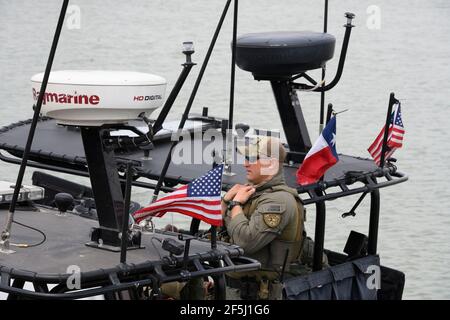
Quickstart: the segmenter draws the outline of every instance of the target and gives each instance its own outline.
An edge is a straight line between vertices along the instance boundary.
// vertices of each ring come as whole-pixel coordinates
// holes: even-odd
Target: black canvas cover
[[[377,300],[377,293],[376,282],[374,280],[376,276],[374,270],[379,270],[380,262],[378,256],[368,256],[336,265],[320,271],[305,275],[288,279],[284,283],[283,295],[285,299],[292,300]]]

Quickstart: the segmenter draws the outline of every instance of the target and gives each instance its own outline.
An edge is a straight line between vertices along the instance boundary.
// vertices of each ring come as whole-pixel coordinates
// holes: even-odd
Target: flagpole
[[[217,249],[217,227],[215,226],[211,226],[211,249],[213,250]],[[223,165],[221,179],[220,185],[222,191],[223,175],[225,168],[225,163],[221,164]],[[215,167],[213,163],[213,168]]]
[[[321,92],[320,115],[319,135],[321,133],[324,127],[324,119],[325,99],[325,92],[323,89]],[[324,15],[324,21],[323,32],[327,34],[328,16],[328,0],[325,0]],[[326,69],[326,65],[324,64],[322,68],[322,78],[323,82],[322,84],[322,88],[325,87],[325,81]]]
[[[331,103],[328,104],[327,115],[326,120],[326,124],[328,124],[329,120],[330,122],[331,117],[333,114],[333,104]]]
[[[328,105],[327,112],[326,121],[325,125],[327,125],[331,118],[333,114],[333,107],[332,103],[329,103]],[[324,182],[325,172],[319,180],[319,182]],[[321,135],[324,128],[322,122],[321,129],[320,133]]]
[[[387,144],[389,132],[389,128],[391,123],[391,117],[393,105],[396,103],[395,94],[392,92],[390,95],[389,103],[388,108],[386,119],[385,126],[383,141],[380,160],[380,165],[379,163],[380,169],[384,167],[385,158],[385,154],[388,150],[386,149],[388,148]]]
[[[217,249],[217,228],[216,226],[212,226],[211,229],[211,249],[213,250]]]

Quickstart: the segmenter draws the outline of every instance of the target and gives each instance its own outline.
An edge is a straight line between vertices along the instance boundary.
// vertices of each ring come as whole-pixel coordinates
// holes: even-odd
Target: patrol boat
[[[214,117],[208,108],[204,108],[202,114],[191,114],[191,108],[232,0],[227,0],[189,99],[180,121],[170,122],[166,118],[194,63],[192,59],[193,47],[191,42],[184,43],[183,53],[185,58],[180,75],[164,103],[166,81],[162,77],[146,73],[84,70],[51,70],[68,3],[64,0],[45,72],[32,77],[32,84],[35,101],[33,118],[0,128],[0,160],[21,165],[16,183],[3,190],[1,197],[0,288],[11,299],[43,298],[48,299],[75,299],[98,296],[108,299],[161,299],[161,285],[167,283],[211,276],[214,283],[213,299],[225,299],[225,273],[257,270],[261,263],[247,257],[240,247],[218,241],[216,229],[212,227],[207,238],[199,236],[199,220],[193,218],[188,233],[179,233],[155,229],[151,224],[139,226],[130,223],[130,216],[140,205],[130,200],[133,185],[154,190],[154,199],[161,192],[172,192],[177,185],[186,184],[211,169],[211,163],[171,165],[171,155],[175,145],[185,143],[170,140],[174,131],[181,130],[197,139],[193,129],[215,130],[223,135],[226,172],[223,179],[223,192],[236,183],[244,183],[245,174],[241,166],[231,164],[227,131],[233,129],[234,85],[235,65],[251,73],[256,81],[270,81],[287,141],[286,146],[288,153],[284,169],[287,184],[296,189],[304,205],[314,207],[316,219],[314,233],[314,253],[312,272],[297,277],[281,278],[284,299],[401,299],[404,283],[404,273],[381,265],[377,249],[378,224],[380,211],[380,189],[407,181],[407,176],[398,170],[392,159],[382,159],[379,167],[370,159],[340,154],[338,163],[331,168],[319,182],[304,186],[296,185],[295,173],[311,147],[311,143],[298,95],[303,90],[321,93],[321,124],[330,118],[333,109],[330,104],[325,116],[324,94],[339,82],[343,71],[354,15],[346,12],[345,33],[336,74],[333,80],[326,84],[324,66],[334,55],[335,37],[326,32],[326,17],[323,32],[266,32],[237,36],[238,1],[234,0],[234,10],[231,73],[230,107],[228,119]],[[324,249],[326,206],[328,201],[356,194],[362,195],[347,215],[352,215],[366,195],[370,195],[370,218],[368,235],[352,232],[342,253]],[[33,186],[22,185],[26,166],[90,178],[90,188],[37,170],[33,174]],[[322,79],[316,81],[306,72],[322,68]],[[148,118],[153,110],[163,107],[156,120]],[[328,257],[330,267],[323,268],[322,260],[324,251]],[[236,124],[235,128],[248,132],[250,127],[245,124]],[[390,94],[388,116],[396,98]],[[328,4],[325,0],[325,17]]]

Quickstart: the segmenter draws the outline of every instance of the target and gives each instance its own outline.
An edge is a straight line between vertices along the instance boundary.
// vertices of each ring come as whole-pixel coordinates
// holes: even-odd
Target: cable
[[[21,248],[27,248],[36,247],[42,244],[46,241],[47,237],[46,237],[45,233],[38,229],[13,220],[12,222],[17,224],[21,226],[35,231],[39,233],[43,236],[43,238],[39,243],[33,244],[20,244],[10,243],[10,245],[15,246]]]
[[[314,86],[310,88],[303,89],[299,88],[296,88],[296,90],[301,91],[313,91],[317,89],[322,86],[325,82],[325,79],[322,79],[321,81]]]

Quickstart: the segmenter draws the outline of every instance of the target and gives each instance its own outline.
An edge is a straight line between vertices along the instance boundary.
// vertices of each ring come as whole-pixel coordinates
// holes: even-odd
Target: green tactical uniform
[[[289,267],[291,263],[298,261],[301,254],[303,244],[304,216],[304,210],[297,193],[295,189],[289,188],[284,181],[282,168],[271,180],[256,188],[256,192],[251,196],[243,208],[243,212],[231,219],[231,214],[228,210],[223,219],[231,242],[243,248],[245,255],[261,262],[261,270],[248,272],[232,273],[227,275],[232,279],[244,279],[252,278],[258,283],[266,281],[266,284],[276,282],[280,277],[286,255],[288,253],[284,271],[289,273]]]

